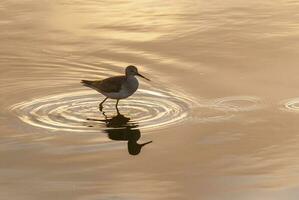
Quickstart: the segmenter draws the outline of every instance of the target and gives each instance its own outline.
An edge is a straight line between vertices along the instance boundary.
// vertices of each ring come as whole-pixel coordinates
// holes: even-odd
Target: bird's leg
[[[106,121],[108,120],[108,118],[106,114],[104,113],[106,112],[102,112],[103,116],[104,116]]]
[[[118,109],[119,98],[118,100],[117,98],[116,107],[115,105],[117,112],[118,116],[120,113]]]
[[[107,96],[99,105],[99,109],[102,113],[103,108],[103,104],[108,98]]]

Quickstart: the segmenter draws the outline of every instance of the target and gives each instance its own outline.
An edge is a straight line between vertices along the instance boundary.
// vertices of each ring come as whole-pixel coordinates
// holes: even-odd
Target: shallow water
[[[28,0],[20,1],[0,1],[0,94],[0,156],[0,199],[116,199],[237,199],[251,200],[255,199],[296,200],[299,194],[299,139],[297,123],[299,119],[298,68],[299,56],[299,2],[286,0],[265,1],[176,1],[172,3],[154,0],[136,1],[110,1],[76,0],[44,1]],[[80,79],[99,79],[123,73],[125,65],[135,64],[141,73],[150,78],[151,82],[140,80],[140,88],[133,96],[119,102],[121,116],[117,116],[114,107],[115,101],[109,100],[104,108],[105,114],[98,112],[98,105],[104,96],[81,85]]]

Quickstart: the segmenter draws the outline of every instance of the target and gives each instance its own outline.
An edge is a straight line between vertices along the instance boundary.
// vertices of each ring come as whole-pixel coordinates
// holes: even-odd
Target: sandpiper
[[[82,80],[83,85],[92,88],[107,97],[99,104],[99,108],[101,112],[103,108],[103,103],[109,98],[117,100],[116,105],[116,109],[119,114],[118,106],[118,103],[120,99],[124,99],[132,95],[138,89],[139,83],[136,77],[135,78],[136,75],[141,77],[149,81],[151,81],[149,79],[145,77],[138,73],[138,69],[135,66],[131,65],[127,67],[126,67],[124,76],[116,76],[104,79],[105,80],[98,80],[94,81],[86,80]]]

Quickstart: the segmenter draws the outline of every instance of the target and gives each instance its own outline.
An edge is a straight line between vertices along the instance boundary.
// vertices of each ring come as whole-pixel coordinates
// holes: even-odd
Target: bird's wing
[[[103,80],[101,81],[97,81],[93,83],[95,87],[100,89],[100,91],[107,92],[107,93],[118,92],[121,90],[122,85],[126,78],[125,76],[114,76],[116,77],[111,77]]]
[[[122,84],[125,80],[127,78],[124,76],[114,76],[116,77],[111,77],[103,80],[95,81],[82,80],[81,83],[82,83],[86,86],[96,90],[108,93],[117,92],[118,92],[121,90]]]

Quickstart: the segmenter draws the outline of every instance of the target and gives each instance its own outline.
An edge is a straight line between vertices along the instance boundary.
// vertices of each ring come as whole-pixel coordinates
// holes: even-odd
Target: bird
[[[134,65],[130,65],[126,67],[125,71],[125,75],[119,76],[110,77],[103,80],[94,80],[96,81],[88,80],[81,80],[81,82],[84,86],[88,87],[97,91],[106,97],[99,105],[99,109],[102,113],[104,103],[108,98],[117,100],[115,107],[117,111],[117,113],[119,113],[118,106],[120,99],[124,99],[129,97],[130,96],[135,93],[138,88],[139,84],[138,79],[134,76],[138,76],[150,81],[150,80],[139,73],[137,67],[133,66]]]

